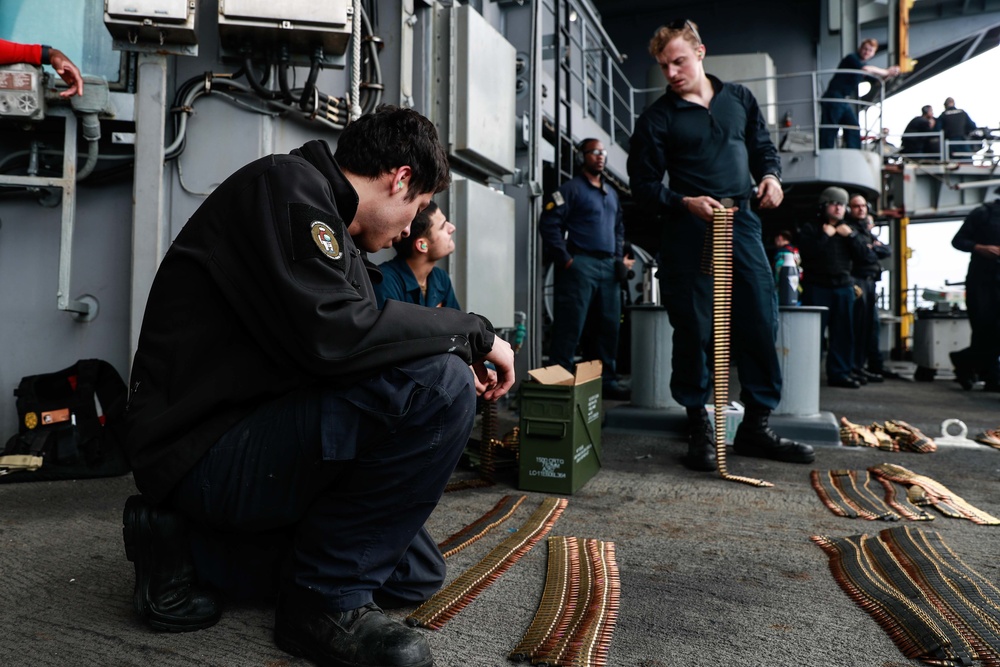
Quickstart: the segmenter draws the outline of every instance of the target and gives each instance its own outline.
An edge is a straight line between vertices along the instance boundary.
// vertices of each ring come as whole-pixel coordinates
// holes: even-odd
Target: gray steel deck
[[[880,530],[885,524],[837,518],[821,505],[808,483],[809,467],[730,457],[730,471],[774,481],[775,489],[757,489],[682,469],[677,461],[685,446],[676,436],[605,434],[603,470],[572,498],[552,533],[616,541],[621,575],[621,610],[609,664],[647,667],[713,665],[910,665],[877,624],[844,596],[829,573],[826,556],[807,539],[813,534],[846,535]],[[306,665],[276,649],[272,641],[273,611],[267,604],[229,606],[218,626],[195,633],[176,635],[152,633],[133,616],[130,605],[133,577],[121,540],[121,508],[133,489],[130,476],[115,479],[0,486],[0,620],[0,665],[167,665]],[[544,583],[546,550],[541,543],[439,632],[426,631],[439,666],[501,666],[533,616]],[[1000,394],[961,391],[956,383],[941,379],[931,383],[893,381],[856,390],[822,389],[822,408],[859,422],[890,418],[905,419],[934,436],[942,419],[961,417],[973,431],[1000,427]],[[942,448],[930,456],[833,447],[820,450],[815,468],[859,468],[889,460],[935,478],[980,508],[1000,515],[1000,451],[983,448]],[[937,530],[971,567],[1000,585],[997,528],[941,518],[921,528]],[[478,517],[513,487],[510,479],[494,487],[447,494],[428,525],[441,539]],[[453,557],[451,578],[473,564],[506,536],[501,530]],[[531,512],[543,494],[532,493],[510,523],[515,526]]]

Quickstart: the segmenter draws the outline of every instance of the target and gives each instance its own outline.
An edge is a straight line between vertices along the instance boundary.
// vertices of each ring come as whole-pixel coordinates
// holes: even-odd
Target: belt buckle
[[[731,198],[726,197],[720,200],[721,205],[725,208],[731,208],[735,206],[735,201]]]

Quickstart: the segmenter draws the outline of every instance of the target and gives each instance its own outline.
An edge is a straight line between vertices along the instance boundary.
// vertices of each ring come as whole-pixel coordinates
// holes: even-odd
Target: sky
[[[926,104],[932,105],[935,116],[942,112],[944,99],[949,96],[955,99],[957,107],[966,111],[978,126],[998,127],[1000,123],[1000,99],[996,87],[997,73],[1000,69],[1000,46],[911,88],[889,98],[883,105],[883,127],[888,127],[892,133],[901,133],[909,121],[920,114],[920,108]]]
[[[1000,124],[1000,97],[996,88],[997,74],[1000,70],[1000,46],[892,97],[883,104],[883,126],[898,136],[912,118],[920,114],[920,108],[926,104],[932,104],[934,115],[941,114],[945,97],[953,97],[958,108],[964,109],[978,126],[997,128]],[[970,255],[952,249],[951,241],[962,221],[910,225],[908,229],[908,244],[913,253],[908,265],[909,284],[922,287],[945,288],[945,282],[959,282],[964,281]],[[898,145],[898,138],[891,141]]]

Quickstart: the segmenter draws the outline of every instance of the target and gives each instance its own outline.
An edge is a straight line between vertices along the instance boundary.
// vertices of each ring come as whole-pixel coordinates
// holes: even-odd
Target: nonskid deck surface
[[[917,665],[903,656],[888,635],[841,591],[828,570],[827,556],[810,541],[812,534],[842,537],[880,530],[883,525],[834,516],[816,496],[809,479],[811,469],[864,469],[882,462],[895,463],[936,480],[987,512],[1000,515],[1000,451],[987,447],[941,447],[931,455],[865,448],[823,447],[813,465],[794,465],[737,457],[730,459],[733,472],[774,482],[774,488],[754,488],[684,469],[678,462],[686,447],[678,435],[604,433],[602,470],[572,497],[552,534],[615,542],[620,576],[620,606],[607,664],[633,666],[863,664]],[[267,604],[230,603],[218,625],[207,630],[179,635],[152,632],[134,617],[131,606],[133,576],[121,540],[121,510],[134,488],[131,476],[100,480],[0,485],[0,569],[5,575],[0,597],[6,631],[0,634],[0,662],[5,665],[57,666],[69,664],[157,666],[307,664],[281,652],[272,642],[273,608]],[[512,665],[505,659],[531,624],[545,585],[547,556],[545,548],[534,548],[440,631],[426,631],[439,667]],[[956,382],[941,378],[931,382],[890,381],[856,390],[822,388],[820,407],[858,423],[900,418],[934,437],[944,419],[960,418],[972,433],[1000,426],[1000,394],[963,391]],[[514,476],[506,470],[493,486],[446,493],[427,526],[440,541],[481,517],[505,495],[516,493]],[[995,561],[996,527],[939,519],[924,525],[938,532],[972,569],[1000,585],[1000,570]],[[449,580],[456,578],[509,536],[503,526],[448,559]],[[530,492],[510,523],[519,526],[547,495]],[[516,413],[500,408],[501,433],[516,423]],[[389,612],[401,621],[413,608]]]

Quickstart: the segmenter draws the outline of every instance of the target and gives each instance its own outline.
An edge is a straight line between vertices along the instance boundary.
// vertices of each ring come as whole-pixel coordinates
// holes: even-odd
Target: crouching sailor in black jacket
[[[380,312],[371,283],[382,277],[365,256],[407,235],[410,222],[450,180],[447,160],[432,124],[412,110],[382,107],[346,127],[333,154],[325,141],[312,141],[286,155],[272,155],[249,164],[227,179],[191,217],[165,256],[151,287],[134,361],[126,421],[128,452],[139,491],[126,502],[123,527],[127,555],[136,567],[135,609],[155,630],[184,631],[212,626],[220,616],[219,591],[237,597],[276,595],[275,640],[282,649],[324,665],[421,667],[433,664],[428,644],[420,633],[388,619],[379,606],[411,604],[427,599],[443,583],[445,563],[424,527],[470,435],[476,402],[471,364],[485,387],[484,398],[495,401],[513,385],[513,351],[484,318],[452,309],[433,309],[392,300]]]

